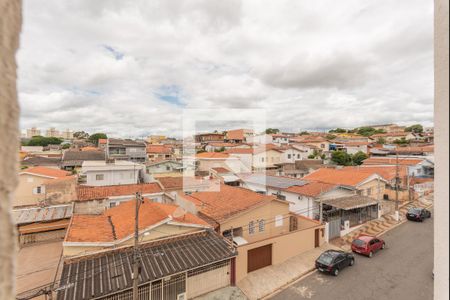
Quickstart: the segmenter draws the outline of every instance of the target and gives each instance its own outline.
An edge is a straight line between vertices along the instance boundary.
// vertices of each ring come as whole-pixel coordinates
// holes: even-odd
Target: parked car
[[[385,241],[379,238],[372,236],[365,235],[361,235],[352,242],[351,248],[353,252],[361,254],[369,257],[373,257],[374,253],[380,250],[385,249],[386,245]]]
[[[349,266],[353,266],[355,262],[355,259],[352,253],[341,251],[333,250],[329,250],[322,253],[316,261],[315,263],[316,269],[322,272],[330,274],[334,276],[338,276],[339,272],[345,268]]]
[[[407,219],[411,221],[423,222],[426,218],[431,218],[431,213],[429,210],[421,208],[410,208],[406,214]]]

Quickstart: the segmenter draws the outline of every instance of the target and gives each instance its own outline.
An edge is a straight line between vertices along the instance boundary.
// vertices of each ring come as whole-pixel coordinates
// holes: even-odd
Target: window
[[[111,202],[110,204],[110,208],[112,208],[116,206],[118,204],[115,202]]]
[[[261,157],[261,162],[264,162],[265,160],[264,156],[262,159]]]
[[[249,227],[248,231],[249,229],[249,234],[251,235],[255,233],[255,226],[254,221],[250,221],[249,223]]]
[[[171,169],[171,167],[170,166],[166,166],[166,171],[170,171]]]
[[[283,226],[283,216],[281,215],[277,215],[275,218],[275,227],[278,227]]]
[[[298,153],[297,158],[300,159],[301,157],[300,153],[299,155]]]
[[[101,181],[104,180],[104,174],[96,174],[96,179],[97,181]]]
[[[292,157],[292,155],[290,154],[288,154],[288,159],[291,159]]]
[[[42,192],[42,188],[39,186],[33,189],[33,194],[41,194]]]
[[[259,220],[259,232],[264,232],[265,230],[265,220]]]
[[[370,196],[372,193],[372,188],[368,188],[367,191],[367,196]]]

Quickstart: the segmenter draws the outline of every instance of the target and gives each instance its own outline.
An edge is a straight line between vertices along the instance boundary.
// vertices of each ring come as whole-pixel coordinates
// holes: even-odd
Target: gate
[[[256,270],[272,265],[272,244],[271,244],[257,248],[249,250],[248,249],[247,256],[247,272],[249,273]]]
[[[335,217],[333,218],[328,220],[329,226],[329,238],[330,240],[335,238],[340,237],[341,227],[341,218],[339,217]]]

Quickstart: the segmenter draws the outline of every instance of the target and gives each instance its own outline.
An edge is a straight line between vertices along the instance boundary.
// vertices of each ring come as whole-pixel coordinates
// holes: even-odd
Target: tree
[[[372,127],[360,127],[362,128],[358,128],[356,131],[357,134],[368,137],[373,135],[375,134],[379,134],[386,133],[386,131],[381,129],[376,129]]]
[[[34,136],[25,144],[28,146],[47,146],[51,144],[54,145],[60,145],[63,141],[62,139],[54,137],[53,137]]]
[[[424,129],[422,125],[420,124],[415,124],[411,126],[405,128],[405,132],[422,133],[423,133]]]
[[[335,163],[339,165],[348,166],[352,165],[352,159],[351,155],[346,152],[342,151],[333,151],[332,153],[331,160]]]
[[[311,134],[307,131],[302,131],[300,134],[300,136],[309,135]]]
[[[227,149],[224,147],[222,147],[218,149],[213,150],[216,152],[223,152]]]
[[[62,144],[62,149],[68,149],[72,146],[71,145],[67,143],[63,145]]]
[[[327,134],[326,139],[328,140],[332,140],[336,138],[337,138],[337,136],[332,134]]]
[[[278,129],[273,128],[269,128],[267,129],[266,129],[265,133],[268,134],[276,134],[280,133],[280,130]]]
[[[330,133],[347,133],[347,130],[345,129],[339,128],[335,128],[337,129],[333,129],[328,132]]]
[[[410,144],[410,141],[406,140],[406,138],[402,137],[401,139],[397,139],[392,143],[399,145],[406,145]]]
[[[361,151],[359,151],[353,155],[352,156],[352,161],[354,165],[360,165],[362,164],[364,160],[368,158],[368,155],[365,153]]]
[[[87,139],[90,141],[90,142],[96,145],[98,145],[98,140],[101,139],[107,139],[107,135],[103,133],[96,133],[92,135]]]
[[[376,144],[382,144],[383,145],[387,143],[387,140],[385,138],[381,137],[379,138],[378,138],[376,142],[378,143]]]
[[[79,139],[87,139],[89,138],[89,134],[84,131],[78,131],[73,133],[73,137]]]

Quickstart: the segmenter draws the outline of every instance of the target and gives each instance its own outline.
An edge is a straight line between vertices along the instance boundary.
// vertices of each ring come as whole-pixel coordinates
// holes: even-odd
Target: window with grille
[[[265,220],[259,220],[259,232],[264,232],[265,230]]]
[[[96,174],[96,180],[99,181],[104,180],[104,174]]]
[[[249,226],[248,231],[249,229],[249,234],[251,235],[255,233],[255,225],[254,221],[250,221],[252,222],[249,222]]]

